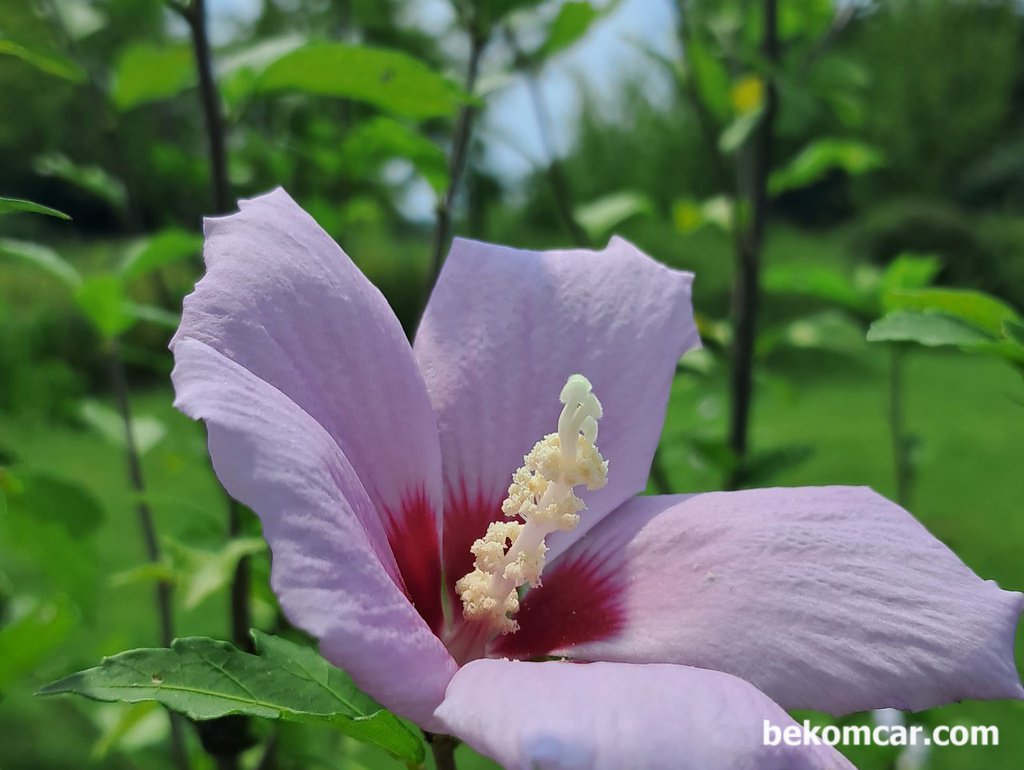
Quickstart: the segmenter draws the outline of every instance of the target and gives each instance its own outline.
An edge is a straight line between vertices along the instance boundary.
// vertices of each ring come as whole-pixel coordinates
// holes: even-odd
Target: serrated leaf
[[[201,251],[203,241],[201,235],[176,228],[170,228],[140,241],[128,252],[120,269],[122,277],[127,281],[136,279],[163,267],[193,258]]]
[[[85,279],[75,292],[75,300],[80,308],[99,333],[106,339],[113,339],[131,328],[135,322],[135,316],[130,312],[122,281],[118,275],[99,275]]]
[[[71,220],[70,216],[58,210],[40,204],[25,200],[12,198],[0,197],[0,215],[3,215],[20,212],[43,214],[65,220]]]
[[[123,421],[117,412],[97,401],[90,399],[81,401],[79,415],[86,424],[114,445],[124,448],[126,440]],[[132,418],[132,430],[134,442],[137,452],[143,456],[153,449],[166,435],[166,426],[155,417],[147,415],[139,415]]]
[[[319,42],[312,43],[286,54],[268,66],[255,82],[256,91],[264,93],[283,90],[297,90],[312,94],[364,101],[399,116],[419,119],[453,114],[463,101],[458,87],[417,59],[398,51],[366,46]]]
[[[59,54],[32,48],[8,39],[0,39],[0,55],[7,55],[15,57],[35,68],[47,74],[77,83],[84,82],[86,73],[75,63],[69,59]]]
[[[188,45],[158,45],[142,43],[130,46],[122,52],[115,67],[115,83],[112,96],[115,105],[122,111],[131,109],[140,105],[169,98],[193,86],[197,79],[192,50]]]
[[[931,347],[944,346],[965,347],[969,348],[980,344],[992,342],[992,338],[978,329],[956,318],[939,313],[899,311],[889,314],[871,324],[867,336],[868,341],[903,342],[911,342]]]
[[[402,760],[417,763],[423,759],[423,743],[399,719],[358,690],[350,678],[311,649],[280,638],[254,632],[258,656],[242,652],[227,643],[201,637],[178,639],[168,648],[130,650],[104,659],[100,666],[73,674],[41,689],[40,695],[71,693],[102,701],[140,702],[152,700],[198,721],[239,714],[260,718],[332,725],[354,738],[380,746]]]
[[[37,602],[24,614],[0,628],[0,694],[8,689],[15,680],[32,670],[67,639],[77,623],[78,613],[73,603],[66,597],[59,595],[51,599]]]
[[[83,165],[76,163],[61,153],[49,153],[35,158],[34,166],[37,173],[61,179],[98,198],[105,201],[116,210],[123,211],[127,206],[127,193],[124,183],[96,165]]]
[[[649,199],[641,193],[632,191],[622,191],[607,195],[577,207],[574,213],[575,219],[592,239],[600,239],[627,220],[635,216],[651,213],[652,205]]]
[[[9,239],[0,239],[0,258],[4,258],[19,261],[37,268],[63,283],[71,290],[77,289],[82,281],[80,274],[74,267],[51,248],[39,244]]]
[[[887,310],[902,310],[941,313],[955,318],[978,329],[995,338],[1002,337],[1003,323],[1007,320],[1020,320],[1019,316],[1013,308],[1000,300],[978,291],[954,289],[920,289],[918,290],[896,291],[886,294],[885,303]]]
[[[883,166],[883,156],[877,149],[863,142],[852,140],[830,139],[822,139],[810,143],[784,166],[772,173],[769,182],[769,191],[773,196],[789,190],[807,186],[822,179],[832,169],[840,169],[851,175],[861,175]]]

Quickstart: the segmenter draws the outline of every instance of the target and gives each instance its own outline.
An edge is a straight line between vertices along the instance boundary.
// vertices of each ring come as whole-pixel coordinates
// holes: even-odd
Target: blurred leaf
[[[115,446],[125,447],[124,423],[120,415],[115,411],[95,400],[87,399],[81,402],[79,413],[82,421]],[[143,456],[155,447],[166,435],[166,426],[158,419],[149,415],[139,415],[133,417],[131,424],[134,442],[138,453]]]
[[[93,760],[102,760],[113,751],[119,750],[129,752],[152,746],[164,740],[169,730],[169,725],[164,711],[156,702],[143,702],[125,706],[111,704],[105,709],[99,710],[98,720],[102,729],[102,733],[93,746],[91,754]]]
[[[630,191],[621,191],[607,195],[589,203],[578,206],[574,213],[575,219],[592,239],[600,239],[631,217],[650,213],[652,209],[651,201],[641,193]]]
[[[713,115],[723,123],[729,119],[731,108],[729,99],[731,79],[728,71],[719,57],[712,53],[702,41],[694,38],[687,47],[686,58],[688,65],[685,77],[692,77],[698,93]]]
[[[851,175],[860,175],[876,169],[883,165],[883,158],[880,152],[866,143],[853,140],[829,139],[821,139],[812,142],[781,168],[773,172],[769,180],[769,191],[773,196],[789,190],[808,186],[822,179],[830,170],[839,169]]]
[[[268,66],[256,82],[257,91],[298,90],[313,94],[364,101],[400,116],[418,119],[453,114],[462,102],[460,91],[455,85],[420,61],[400,51],[338,43],[311,43],[283,56]]]
[[[346,674],[332,666],[311,648],[253,631],[259,656],[241,652],[227,643],[200,637],[177,639],[170,649],[140,649],[127,651],[104,659],[99,667],[81,671],[44,687],[39,695],[71,693],[102,701],[144,702],[154,700],[195,720],[212,719],[232,714],[243,714],[259,718],[332,725],[355,739],[376,744],[406,762],[417,763],[423,759],[423,743],[407,726],[360,691]]]
[[[732,199],[727,196],[719,195],[700,202],[689,199],[680,199],[673,204],[672,213],[673,223],[679,232],[685,234],[695,231],[706,225],[714,225],[726,233],[731,232],[734,213],[734,205]]]
[[[18,471],[16,490],[13,494],[19,515],[26,516],[38,522],[48,522],[58,525],[74,538],[82,538],[93,534],[103,522],[104,514],[102,505],[87,488],[71,480],[42,472],[28,471]]]
[[[730,101],[734,112],[738,115],[744,115],[761,110],[764,98],[764,81],[759,75],[749,74],[742,77],[733,84],[730,89]]]
[[[1003,331],[1005,336],[1012,341],[1020,345],[1024,346],[1024,322],[1013,319],[1006,319],[1003,323]]]
[[[900,254],[885,269],[881,275],[880,287],[883,292],[907,289],[917,289],[922,288],[930,284],[938,274],[941,268],[941,263],[937,257],[928,255],[924,256],[909,254]]]
[[[218,552],[191,547],[172,539],[166,539],[177,584],[183,595],[183,608],[191,611],[206,599],[225,588],[230,584],[239,561],[244,557],[257,554],[266,550],[266,542],[259,537],[230,540]]]
[[[188,45],[157,45],[146,43],[132,44],[122,52],[115,67],[115,80],[112,96],[115,106],[122,111],[131,109],[142,104],[169,98],[193,86],[197,79],[192,50]]]
[[[25,200],[10,198],[0,197],[0,215],[8,214],[18,212],[36,213],[47,215],[70,221],[71,217],[64,213],[55,209],[40,204]]]
[[[93,34],[103,28],[107,20],[94,3],[84,3],[79,0],[54,0],[52,4],[56,10],[63,28],[72,40],[81,40]]]
[[[781,349],[810,349],[827,350],[840,353],[848,353],[863,346],[864,338],[863,328],[844,313],[833,311],[824,312],[792,321],[775,328],[768,327],[757,338],[757,355],[765,358]]]
[[[867,336],[868,341],[911,342],[927,346],[947,346],[968,347],[992,341],[991,337],[972,326],[957,319],[940,313],[899,311],[891,313],[871,324]]]
[[[721,151],[726,154],[732,154],[738,151],[746,142],[761,122],[763,111],[759,109],[738,116],[721,133],[718,144]]]
[[[9,55],[20,59],[31,66],[50,75],[77,83],[84,82],[86,78],[85,73],[75,62],[60,54],[42,51],[28,47],[9,39],[0,39],[0,56]]]
[[[448,183],[447,160],[443,151],[421,134],[404,124],[388,117],[377,117],[361,124],[348,133],[342,145],[341,153],[348,172],[369,174],[368,164],[376,169],[381,162],[393,158],[407,159],[437,192],[444,190]]]
[[[748,459],[744,467],[743,480],[745,487],[763,486],[773,481],[782,473],[798,466],[807,461],[815,452],[814,447],[805,445],[796,445],[767,450],[753,453]]]
[[[24,614],[0,628],[0,693],[6,691],[15,680],[28,673],[64,642],[77,624],[78,614],[74,604],[65,596],[59,595],[50,599],[37,602]]]
[[[201,235],[176,228],[170,228],[140,241],[129,251],[120,269],[122,277],[127,281],[133,280],[163,267],[193,258],[201,251],[203,242]]]
[[[129,309],[124,290],[124,286],[119,276],[113,275],[100,275],[86,278],[75,292],[75,299],[81,309],[100,334],[106,339],[113,339],[126,331],[134,325],[135,319]]]
[[[53,249],[38,244],[7,239],[0,239],[0,258],[14,259],[23,262],[41,270],[58,280],[71,290],[75,290],[81,284],[82,280],[77,270],[68,262],[61,257]]]
[[[887,310],[931,311],[939,312],[957,319],[985,332],[992,337],[997,338],[1001,337],[1005,320],[1020,321],[1020,317],[1013,308],[1000,300],[978,291],[954,289],[920,289],[918,290],[894,291],[886,295],[885,302]]]
[[[127,192],[123,182],[109,174],[98,166],[77,164],[61,153],[49,153],[35,158],[34,168],[40,175],[59,178],[108,203],[116,210],[123,211],[127,208]]]
[[[178,578],[178,574],[174,567],[165,561],[146,562],[110,576],[108,583],[113,589],[143,583],[158,582],[175,583]]]
[[[793,262],[771,265],[764,272],[762,285],[767,292],[797,294],[829,302],[851,310],[859,314],[875,314],[877,310],[874,293],[858,285],[853,278],[836,268],[822,264]]]
[[[547,31],[547,35],[538,52],[540,59],[547,59],[571,46],[584,37],[594,22],[604,14],[590,3],[583,0],[570,0],[561,5],[558,12]]]
[[[157,306],[135,303],[130,301],[125,303],[125,311],[136,321],[143,321],[171,331],[176,331],[180,323],[180,316]]]

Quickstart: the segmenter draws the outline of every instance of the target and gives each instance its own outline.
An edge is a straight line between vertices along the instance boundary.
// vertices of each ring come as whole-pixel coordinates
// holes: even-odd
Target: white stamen
[[[524,458],[524,465],[515,471],[502,510],[510,518],[520,518],[525,523],[500,521],[490,524],[483,538],[476,540],[470,550],[475,557],[474,570],[456,582],[456,590],[463,602],[465,618],[489,623],[496,632],[511,633],[519,628],[512,616],[519,608],[518,588],[524,585],[539,586],[547,549],[543,539],[557,530],[569,531],[577,527],[580,512],[587,507],[573,491],[576,486],[585,485],[590,492],[604,487],[607,476],[607,464],[595,446],[602,407],[585,376],[575,374],[570,376],[559,397],[564,406],[558,421],[558,431],[542,438]]]

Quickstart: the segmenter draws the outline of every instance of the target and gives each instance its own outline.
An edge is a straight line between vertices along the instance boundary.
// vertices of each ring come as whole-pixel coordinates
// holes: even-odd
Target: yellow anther
[[[604,487],[608,465],[595,446],[602,406],[592,391],[590,382],[581,375],[572,375],[561,392],[560,399],[564,406],[558,421],[558,431],[543,437],[524,458],[524,465],[515,471],[502,510],[506,516],[523,520],[491,523],[483,538],[476,540],[471,548],[474,558],[474,570],[456,582],[456,590],[462,600],[464,618],[488,623],[495,632],[510,633],[519,628],[512,617],[519,609],[518,587],[525,585],[539,586],[547,549],[544,538],[557,530],[568,531],[576,527],[585,504],[574,492],[575,487],[585,485],[590,492]]]

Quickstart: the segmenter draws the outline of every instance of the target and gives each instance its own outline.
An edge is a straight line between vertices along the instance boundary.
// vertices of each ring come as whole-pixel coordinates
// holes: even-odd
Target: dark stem
[[[448,166],[448,187],[437,203],[436,216],[428,278],[428,292],[433,286],[440,271],[451,234],[452,225],[451,220],[453,206],[465,168],[477,109],[473,101],[469,101],[461,107],[456,123]],[[482,34],[474,30],[470,30],[470,53],[465,81],[463,86],[468,98],[472,100],[479,72],[480,61],[486,42]]]
[[[895,344],[890,347],[888,406],[888,420],[893,457],[896,489],[896,501],[903,507],[909,507],[913,477],[913,470],[909,451],[910,449],[904,421],[904,395],[903,376],[905,351],[901,345]]]
[[[136,500],[136,513],[148,560],[153,563],[161,562],[161,552],[153,515],[146,497],[145,479],[140,457],[132,428],[132,416],[128,384],[119,339],[111,341],[108,359],[111,382],[118,411],[122,420],[129,481]],[[155,600],[159,623],[159,637],[162,646],[169,647],[175,637],[171,585],[163,580],[158,580],[155,590]],[[172,756],[177,767],[181,770],[190,768],[182,720],[176,714],[167,713],[170,719]]]
[[[425,732],[424,734],[433,756],[435,764],[436,770],[456,770],[457,767],[454,754],[459,741],[451,736],[442,734],[436,734]]]
[[[176,3],[171,4],[184,18],[190,29],[193,48],[199,79],[199,91],[206,125],[209,150],[209,158],[212,181],[213,204],[216,213],[226,213],[232,205],[227,170],[227,158],[224,122],[219,91],[213,73],[211,50],[208,37],[205,9],[205,0],[193,0],[190,4],[183,7]]]
[[[212,203],[216,214],[228,213],[233,204],[227,170],[226,134],[219,90],[213,73],[212,58],[208,35],[204,0],[194,0],[187,5],[169,0],[172,8],[182,15],[190,28],[194,55],[199,76],[199,92],[205,119],[209,150]],[[251,569],[248,557],[242,557],[238,562],[230,587],[230,621],[232,642],[240,649],[250,652],[254,651],[249,633],[251,623],[249,607],[249,594],[251,579]],[[227,526],[229,539],[241,534],[243,519],[241,505],[225,494],[227,507]]]
[[[729,474],[726,486],[732,490],[743,485],[747,472],[748,438],[753,388],[754,355],[760,294],[760,278],[761,256],[768,204],[767,182],[770,169],[777,101],[773,69],[778,59],[777,18],[777,0],[763,0],[764,15],[762,53],[768,68],[762,117],[754,135],[740,150],[741,155],[737,175],[738,199],[748,207],[749,217],[740,216],[742,231],[737,242],[733,302],[734,345],[730,387],[731,409],[728,442],[736,461],[734,471]]]

